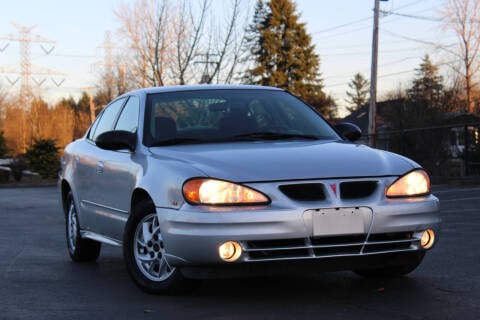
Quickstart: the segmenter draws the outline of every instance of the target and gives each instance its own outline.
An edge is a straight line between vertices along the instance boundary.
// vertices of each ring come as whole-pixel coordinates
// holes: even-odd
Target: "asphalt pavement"
[[[163,296],[146,294],[139,290],[128,277],[123,261],[121,249],[104,245],[100,257],[96,263],[77,264],[70,261],[66,248],[64,234],[64,220],[58,204],[58,190],[53,187],[31,188],[0,188],[0,319],[264,319],[480,319],[480,261],[479,254],[480,236],[480,186],[434,186],[434,193],[441,199],[441,213],[444,221],[440,240],[434,250],[428,254],[419,268],[407,277],[388,280],[373,280],[361,278],[350,272],[323,273],[314,275],[296,274],[280,277],[195,281],[190,291],[179,295]]]

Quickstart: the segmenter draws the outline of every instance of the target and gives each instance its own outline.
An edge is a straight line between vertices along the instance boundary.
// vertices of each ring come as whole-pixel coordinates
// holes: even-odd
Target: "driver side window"
[[[113,129],[114,123],[117,117],[119,111],[125,101],[125,98],[116,100],[109,105],[108,105],[102,113],[100,119],[98,119],[98,123],[94,125],[89,135],[89,139],[95,141],[96,138],[102,133]]]
[[[136,132],[138,126],[139,112],[139,99],[135,96],[131,96],[128,100],[123,109],[119,117],[115,126],[115,130],[123,130],[131,132]]]

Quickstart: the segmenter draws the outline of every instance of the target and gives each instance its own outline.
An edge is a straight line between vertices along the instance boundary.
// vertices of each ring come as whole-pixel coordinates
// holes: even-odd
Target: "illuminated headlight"
[[[415,170],[403,176],[397,180],[391,185],[387,188],[386,195],[388,197],[405,197],[414,196],[425,195],[430,193],[430,181],[427,173],[423,170]]]
[[[192,204],[217,205],[255,205],[268,204],[269,200],[266,196],[259,192],[248,187],[226,181],[213,179],[199,178],[197,179],[188,180],[183,187],[183,195],[188,202]]]

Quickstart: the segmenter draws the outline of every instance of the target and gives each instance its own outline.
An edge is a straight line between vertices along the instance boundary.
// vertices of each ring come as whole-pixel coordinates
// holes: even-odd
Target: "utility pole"
[[[104,49],[104,59],[103,63],[98,63],[104,67],[106,85],[110,88],[113,87],[114,70],[113,53],[114,48],[115,50],[115,45],[113,44],[112,39],[111,30],[106,30],[104,37],[104,43],[97,48]]]
[[[369,116],[369,124],[368,128],[369,144],[372,147],[376,147],[376,100],[377,78],[377,69],[378,47],[378,40],[379,18],[379,4],[380,0],[374,0],[375,1],[374,14],[374,24],[373,29],[372,50],[371,72],[370,83],[370,93]],[[389,1],[387,0],[381,0],[382,1]]]
[[[90,122],[93,123],[96,117],[95,110],[96,112],[96,108],[93,100],[92,91],[92,87],[88,87],[86,88],[89,99],[89,104],[90,118]]]
[[[210,76],[209,66],[218,64],[219,62],[211,58],[213,57],[215,58],[221,56],[218,54],[213,54],[208,52],[206,53],[199,53],[195,55],[203,58],[203,60],[198,60],[193,63],[197,64],[201,64],[205,66],[202,75],[200,82],[200,84],[211,84],[212,80],[213,80],[211,74]]]
[[[96,48],[102,49],[104,58],[103,61],[99,61],[95,63],[95,66],[100,68],[102,84],[102,90],[105,89],[105,93],[108,101],[112,100],[117,94],[125,93],[122,91],[125,87],[125,67],[119,63],[115,61],[115,53],[116,47],[112,39],[112,34],[110,30],[106,30],[104,37],[104,42]],[[118,71],[118,75],[116,74]]]

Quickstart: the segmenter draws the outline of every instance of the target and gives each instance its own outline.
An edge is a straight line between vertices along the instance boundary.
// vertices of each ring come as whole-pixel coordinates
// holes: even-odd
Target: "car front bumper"
[[[272,206],[253,208],[238,207],[226,208],[204,208],[185,205],[181,210],[157,208],[162,234],[168,254],[168,262],[174,266],[217,266],[258,262],[274,262],[298,260],[333,260],[389,254],[419,252],[424,251],[420,244],[420,234],[427,229],[432,229],[435,233],[437,241],[441,223],[439,212],[439,203],[436,197],[430,195],[424,197],[409,199],[385,199],[374,204],[359,203],[358,207],[347,203],[337,206],[312,205],[291,207],[287,206]],[[218,250],[220,245],[227,241],[235,241],[241,244],[242,254],[234,263],[225,262],[220,258]],[[336,211],[343,217],[336,219]]]

